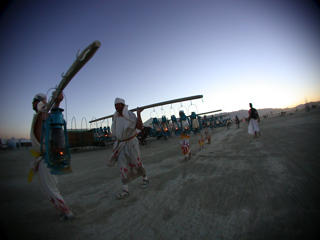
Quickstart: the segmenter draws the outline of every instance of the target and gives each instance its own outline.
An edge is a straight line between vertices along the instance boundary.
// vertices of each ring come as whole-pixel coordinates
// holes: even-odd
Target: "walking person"
[[[235,121],[237,128],[236,126],[237,130],[240,126],[240,121],[237,115],[236,114]]]
[[[125,104],[125,100],[120,98],[116,98],[114,103],[115,105],[116,112],[114,113],[112,127],[112,133],[116,138],[113,148],[113,151],[106,164],[110,167],[114,166],[115,162],[117,162],[119,170],[122,183],[122,188],[121,192],[117,195],[118,199],[123,199],[129,195],[129,189],[128,184],[137,177],[142,176],[143,180],[140,188],[147,188],[149,184],[149,181],[146,174],[146,171],[141,161],[141,157],[139,145],[139,141],[136,136],[137,136],[137,129],[140,130],[142,129],[143,125],[141,117],[141,113],[143,110],[138,108],[136,117],[134,113],[128,110],[128,105]]]
[[[46,196],[52,203],[55,208],[60,212],[60,216],[59,220],[66,221],[73,220],[75,216],[68,207],[60,193],[57,178],[55,175],[51,174],[49,169],[44,161],[44,156],[41,155],[41,136],[42,126],[50,114],[45,111],[46,104],[47,99],[45,94],[40,93],[35,95],[32,103],[33,109],[36,113],[33,118],[30,134],[30,138],[32,145],[32,149],[31,151],[32,155],[36,157],[32,164],[32,169],[33,174],[38,174],[38,178],[40,183],[40,186],[43,192]],[[60,103],[63,99],[62,93],[57,99],[53,107],[59,107]],[[27,180],[31,181],[32,179]]]
[[[204,122],[202,131],[204,131],[204,135],[205,135],[204,141],[207,140],[208,140],[208,144],[212,143],[211,142],[211,131],[210,122],[208,125],[207,120],[208,122],[206,115],[204,117]]]
[[[191,158],[190,141],[190,127],[188,121],[187,123],[187,118],[183,110],[180,110],[179,113],[180,118],[179,120],[181,124],[181,132],[182,130],[180,137],[180,146],[184,155],[184,160],[187,161]]]
[[[248,125],[249,123],[248,129],[248,133],[255,136],[253,137],[256,138],[257,138],[261,136],[260,130],[258,124],[260,122],[260,118],[258,112],[255,108],[252,107],[252,103],[249,104],[250,108],[248,112]]]

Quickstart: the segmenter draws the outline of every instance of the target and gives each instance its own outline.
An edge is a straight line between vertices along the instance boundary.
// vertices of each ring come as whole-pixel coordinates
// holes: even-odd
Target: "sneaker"
[[[140,188],[145,189],[143,188],[147,188],[149,184],[149,180],[143,180],[143,182],[140,186]]]
[[[61,212],[59,219],[60,221],[65,222],[71,221],[75,219],[75,216],[72,212],[72,215],[68,217],[66,214],[62,213]]]

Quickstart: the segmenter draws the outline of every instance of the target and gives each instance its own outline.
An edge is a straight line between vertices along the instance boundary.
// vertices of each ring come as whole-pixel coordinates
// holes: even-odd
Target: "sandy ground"
[[[106,167],[106,160],[111,152],[111,147],[95,150],[72,152],[72,163],[73,173],[58,178],[62,195],[78,217],[75,221],[64,223],[58,221],[58,214],[41,192],[37,177],[30,183],[26,182],[32,157],[26,149],[0,152],[1,185],[1,232],[5,239],[165,239],[319,239],[320,233],[320,113],[318,108],[308,113],[301,112],[286,116],[263,119],[260,124],[262,136],[255,140],[247,133],[247,125],[242,123],[240,129],[236,129],[234,124],[229,131],[225,128],[215,129],[212,136],[212,144],[206,144],[204,149],[198,150],[196,137],[192,136],[191,140],[193,157],[190,162],[183,162],[178,137],[174,137],[165,142],[149,139],[153,143],[150,148],[141,147],[143,162],[149,175],[150,185],[148,189],[139,189],[142,179],[137,179],[130,184],[130,197],[117,201],[116,196],[121,186],[117,167],[111,168]]]

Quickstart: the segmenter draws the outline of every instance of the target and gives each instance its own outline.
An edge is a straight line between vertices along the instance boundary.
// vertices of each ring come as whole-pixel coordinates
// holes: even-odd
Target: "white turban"
[[[47,98],[46,100],[46,95],[42,93],[39,93],[34,96],[34,100],[42,101],[46,102]]]
[[[125,100],[121,98],[116,98],[114,104],[121,103],[125,105]]]
[[[39,93],[35,95],[33,101],[39,101],[39,103],[37,105],[37,110],[40,111],[45,111],[46,107],[46,101],[47,103],[46,95],[42,93]]]

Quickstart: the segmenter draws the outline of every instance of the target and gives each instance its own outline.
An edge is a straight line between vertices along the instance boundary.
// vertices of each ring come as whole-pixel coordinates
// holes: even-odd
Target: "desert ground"
[[[57,219],[59,215],[42,193],[36,175],[31,183],[26,182],[32,157],[27,149],[0,151],[1,221],[2,239],[57,239],[61,240],[100,239],[157,239],[273,239],[320,239],[320,108],[307,112],[296,112],[291,115],[271,117],[260,121],[261,138],[255,139],[247,133],[247,124],[242,122],[238,130],[234,124],[228,131],[226,127],[215,129],[212,134],[212,142],[199,151],[197,137],[193,135],[191,139],[192,160],[184,163],[178,137],[172,137],[166,143],[149,137],[151,148],[141,147],[142,160],[147,170],[151,185],[146,189],[139,189],[142,179],[135,179],[130,185],[130,196],[122,200],[117,200],[116,195],[121,188],[120,177],[116,166],[112,168],[106,167],[106,161],[112,151],[110,146],[97,149],[90,148],[72,151],[72,173],[58,177],[61,193],[67,203],[76,215],[76,220],[69,222],[61,222]]]

